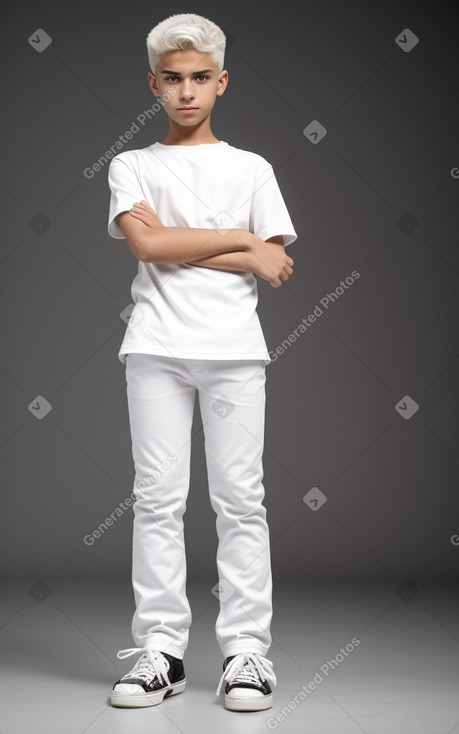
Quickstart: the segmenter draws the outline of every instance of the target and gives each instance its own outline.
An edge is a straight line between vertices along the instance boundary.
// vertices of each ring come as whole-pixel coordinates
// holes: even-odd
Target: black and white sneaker
[[[217,688],[216,695],[220,694],[222,685],[226,680],[225,691],[225,708],[236,711],[260,711],[271,707],[273,703],[273,696],[269,682],[276,685],[276,677],[272,668],[272,662],[258,653],[247,652],[227,657],[223,664],[223,673]]]
[[[126,707],[140,707],[157,705],[162,702],[165,697],[181,693],[185,688],[186,680],[183,661],[165,653],[147,648],[128,648],[117,653],[117,657],[121,659],[136,653],[143,652],[133,668],[116,682],[111,693],[110,703],[115,706]]]

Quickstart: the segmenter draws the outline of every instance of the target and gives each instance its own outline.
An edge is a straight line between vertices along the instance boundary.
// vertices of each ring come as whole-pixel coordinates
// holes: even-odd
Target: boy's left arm
[[[198,260],[190,261],[186,264],[223,270],[247,272],[253,272],[254,268],[253,259],[251,253],[242,250],[240,251],[233,251],[203,258]],[[148,203],[144,200],[141,202],[135,202],[135,206],[137,214],[137,218],[141,218],[146,225],[151,227],[164,226],[156,213]],[[284,249],[284,243],[282,235],[277,235],[267,239],[266,242],[280,246]]]
[[[207,267],[217,269],[233,271],[254,272],[255,266],[252,253],[245,251],[231,251],[233,252],[223,253],[198,260],[192,261],[188,263],[197,266]],[[274,244],[281,247],[285,252],[283,237],[282,235],[275,235],[264,241],[270,244]]]

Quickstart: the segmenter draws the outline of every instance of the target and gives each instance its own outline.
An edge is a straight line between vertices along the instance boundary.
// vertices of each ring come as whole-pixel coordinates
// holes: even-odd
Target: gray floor
[[[412,598],[409,590],[401,597],[391,585],[317,584],[299,586],[275,584],[273,642],[268,656],[273,662],[279,685],[274,690],[274,705],[269,711],[244,713],[225,711],[222,697],[214,696],[223,663],[213,630],[219,604],[208,588],[189,585],[189,596],[194,618],[184,662],[188,680],[186,691],[155,707],[135,710],[116,709],[108,704],[108,695],[115,680],[130,668],[136,657],[121,661],[115,657],[118,649],[134,646],[129,630],[134,601],[129,583],[85,582],[53,581],[49,595],[41,582],[29,591],[32,582],[3,582],[0,639],[2,673],[0,734],[23,734],[27,732],[89,734],[202,732],[203,724],[220,733],[310,732],[316,734],[444,734],[459,733],[459,591],[457,586],[421,585]]]

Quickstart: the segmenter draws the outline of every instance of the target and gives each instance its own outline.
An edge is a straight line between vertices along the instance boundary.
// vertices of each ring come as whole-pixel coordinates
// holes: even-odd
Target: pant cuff
[[[157,636],[148,638],[138,645],[140,647],[147,647],[151,649],[157,650],[163,653],[166,653],[181,660],[183,659],[185,651],[184,649],[176,646],[170,639],[163,636],[159,637]]]
[[[236,655],[240,653],[254,652],[266,657],[269,647],[249,643],[251,642],[247,642],[243,644],[233,645],[229,645],[222,650],[223,655],[224,659],[230,656]]]

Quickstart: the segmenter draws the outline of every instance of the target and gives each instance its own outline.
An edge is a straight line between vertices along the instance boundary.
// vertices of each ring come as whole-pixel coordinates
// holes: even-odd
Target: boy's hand
[[[135,202],[129,212],[129,214],[135,218],[140,220],[150,228],[160,227],[164,226],[160,219],[152,207],[144,199],[139,202]]]
[[[284,248],[274,243],[266,242],[254,235],[250,239],[249,247],[253,261],[253,272],[269,282],[274,287],[278,287],[290,277],[293,273],[293,259],[286,254]]]

